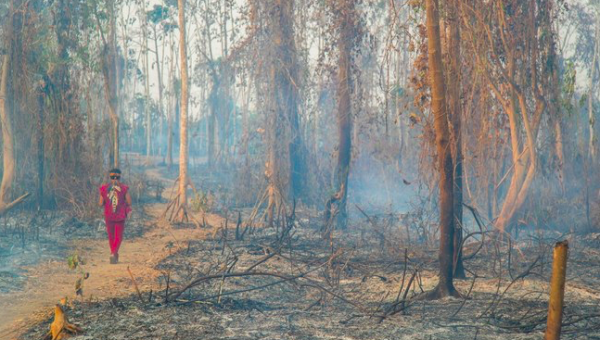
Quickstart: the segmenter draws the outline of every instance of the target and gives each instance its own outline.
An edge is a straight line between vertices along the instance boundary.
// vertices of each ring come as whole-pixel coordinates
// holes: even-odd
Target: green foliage
[[[561,88],[562,95],[561,96],[561,105],[568,116],[570,116],[574,114],[576,110],[573,104],[573,100],[575,91],[576,77],[576,71],[574,62],[570,60],[565,61],[564,70],[562,75]]]
[[[81,265],[85,265],[85,261],[79,255],[75,253],[67,257],[67,262],[70,270],[77,270],[79,275],[80,275],[77,279],[75,283],[75,287],[76,295],[83,295],[83,290],[84,280],[87,280],[89,277],[89,273],[84,271]]]
[[[74,255],[70,255],[67,259],[67,261],[69,268],[69,269],[74,270],[78,268],[80,264],[81,265],[84,265],[85,263],[83,259],[78,256],[80,255],[76,254],[72,254]]]
[[[168,18],[169,14],[169,9],[170,8],[159,5],[154,5],[153,9],[149,11],[147,11],[147,17],[149,21],[156,25],[157,24],[164,20]]]

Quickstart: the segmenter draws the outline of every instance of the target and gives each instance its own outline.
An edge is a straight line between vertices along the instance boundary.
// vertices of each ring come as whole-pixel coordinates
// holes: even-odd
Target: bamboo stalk
[[[560,339],[564,301],[565,280],[568,249],[568,243],[566,240],[555,244],[553,258],[553,268],[551,280],[550,295],[548,312],[547,325],[545,336],[545,340],[556,340]]]

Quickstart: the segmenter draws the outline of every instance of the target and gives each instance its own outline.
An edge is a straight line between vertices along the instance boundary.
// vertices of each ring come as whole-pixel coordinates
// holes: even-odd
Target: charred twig
[[[385,310],[379,321],[381,323],[384,319],[388,317],[396,314],[406,309],[406,299],[413,282],[415,279],[419,271],[418,269],[413,272],[411,277],[408,282],[406,289],[403,295],[402,300],[396,301]],[[402,306],[399,309],[398,306]],[[400,295],[400,291],[398,295]]]
[[[204,276],[196,279],[191,282],[176,293],[175,294],[174,299],[177,299],[181,294],[189,289],[202,283],[208,281],[219,278],[222,279],[232,277],[259,276],[270,276],[277,277],[283,279],[287,279],[290,277],[288,276],[276,273],[266,272],[224,272],[226,273]],[[336,253],[327,261],[323,263],[317,267],[305,273],[297,275],[297,277],[301,277],[330,263],[331,259],[332,260],[340,254]]]
[[[473,279],[471,283],[471,285],[461,304],[457,310],[452,314],[452,317],[455,317],[462,309],[466,303],[469,299],[471,293],[477,278],[479,277],[477,275],[473,275]]]
[[[501,300],[509,289],[519,280],[524,278],[531,274],[532,271],[540,260],[542,256],[538,256],[527,268],[513,279],[510,283],[503,291],[501,294],[498,294],[500,289],[500,281],[499,283],[497,291],[495,296],[491,303],[481,315],[480,317],[487,314],[489,311],[493,312],[496,308]]]
[[[141,292],[140,291],[136,281],[128,265],[127,270],[128,272],[134,285],[135,289],[140,300],[140,302],[144,303]]]
[[[475,208],[463,203],[463,204],[472,214],[479,228],[482,239],[478,248],[471,254],[467,256],[466,253],[463,257],[463,261],[469,260],[475,257],[480,250],[482,249],[485,242],[485,234],[483,230],[483,226],[475,209]],[[478,233],[472,233],[464,237],[464,238],[461,244],[461,248],[464,243],[468,238],[477,234]]]
[[[250,272],[255,268],[261,264],[267,261],[276,255],[279,255],[279,250],[280,252],[279,248],[276,252],[271,252],[265,256],[248,268],[247,268],[245,272]]]
[[[304,281],[299,282],[300,286],[315,288],[341,301],[353,306],[359,310],[364,314],[369,316],[382,317],[373,313],[358,303],[354,302],[335,292],[323,286],[317,282],[307,277],[307,275],[331,263],[335,257],[341,255],[341,251],[338,251],[327,261],[312,269],[293,276],[286,275],[273,272],[238,272],[224,273],[204,276],[194,280],[185,286],[173,295],[172,300],[176,300],[186,291],[205,282],[217,279],[240,277],[244,277],[263,276],[279,278],[280,280],[256,287],[222,293],[216,295],[194,300],[195,301],[203,301],[224,296],[264,289],[281,283],[290,282],[301,279]]]
[[[235,240],[237,241],[242,240],[242,234],[240,230],[242,222],[241,216],[241,212],[238,211],[238,217],[235,230]]]
[[[168,271],[166,277],[166,282],[165,299],[165,304],[168,304],[169,300],[169,296],[170,280],[170,271]]]
[[[372,225],[373,229],[374,232],[379,236],[380,240],[380,247],[383,252],[385,245],[385,233],[381,231],[378,230],[378,226],[376,222],[364,211],[356,204],[354,204],[359,211],[366,217],[368,222]]]

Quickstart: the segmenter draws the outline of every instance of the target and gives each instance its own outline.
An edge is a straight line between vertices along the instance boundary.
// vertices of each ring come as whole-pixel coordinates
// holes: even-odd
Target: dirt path
[[[115,265],[109,264],[109,248],[106,239],[88,240],[77,240],[72,243],[71,250],[78,253],[86,260],[85,271],[90,273],[89,279],[85,281],[83,298],[79,297],[80,300],[87,301],[102,300],[136,293],[127,269],[131,269],[141,291],[147,291],[158,288],[157,278],[163,274],[153,268],[164,258],[169,255],[171,246],[185,246],[188,240],[196,240],[203,239],[208,231],[200,229],[173,229],[160,217],[166,207],[163,202],[146,206],[146,211],[150,218],[145,224],[147,229],[142,237],[131,240],[126,235],[120,251],[120,263]],[[52,307],[64,297],[75,298],[74,284],[79,276],[68,268],[65,260],[42,263],[27,269],[27,285],[22,291],[0,296],[0,339],[15,339],[32,324],[48,317],[52,311]],[[220,217],[213,215],[206,215],[207,222],[212,225],[218,225]],[[161,178],[157,169],[150,169],[146,173],[150,178]],[[165,197],[172,197],[173,181],[166,185]]]

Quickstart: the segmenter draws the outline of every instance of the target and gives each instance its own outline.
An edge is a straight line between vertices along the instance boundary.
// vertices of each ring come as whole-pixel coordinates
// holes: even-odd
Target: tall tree
[[[451,148],[454,165],[453,179],[454,203],[454,221],[455,225],[454,242],[454,254],[453,258],[455,278],[465,278],[465,273],[462,258],[462,239],[463,235],[462,231],[463,219],[463,187],[462,183],[463,171],[462,130],[461,118],[462,114],[461,89],[461,61],[460,38],[460,23],[458,15],[459,5],[461,0],[447,0],[446,4],[447,16],[446,33],[448,64],[448,73],[446,78],[454,84],[447,89],[447,105],[451,138]]]
[[[11,120],[9,114],[8,99],[8,85],[9,75],[12,58],[12,42],[14,29],[13,25],[15,4],[11,0],[11,5],[8,22],[5,31],[5,53],[2,59],[2,65],[0,79],[0,122],[2,126],[2,141],[3,167],[2,180],[0,184],[0,216],[24,200],[30,194],[25,194],[10,202],[10,195],[15,176],[16,163],[14,152],[14,138]]]
[[[590,66],[590,79],[588,97],[588,118],[589,130],[588,153],[589,158],[592,164],[594,164],[596,156],[595,154],[594,139],[594,130],[595,120],[593,102],[594,102],[595,76],[598,63],[597,58],[599,53],[600,31],[600,14],[595,14],[598,18],[596,21],[595,37],[593,47],[593,51],[592,62]]]
[[[454,170],[450,142],[450,133],[446,108],[446,88],[443,70],[439,20],[439,9],[438,0],[426,0],[426,11],[428,50],[428,61],[431,90],[431,108],[434,118],[434,123],[438,169],[440,174],[439,189],[440,230],[439,271],[439,281],[437,287],[429,294],[429,298],[441,298],[447,296],[459,296],[453,285],[454,226],[454,197],[453,176]]]
[[[338,149],[334,183],[336,192],[330,199],[329,202],[338,201],[336,224],[343,229],[347,227],[347,210],[346,206],[347,198],[348,180],[350,168],[352,144],[353,114],[351,96],[354,90],[354,86],[352,73],[354,64],[353,53],[360,36],[357,27],[357,17],[355,0],[332,0],[334,12],[336,16],[335,24],[338,31],[337,47],[338,51],[337,80],[336,94],[337,102],[336,110],[338,134]]]
[[[303,189],[305,172],[302,135],[299,130],[298,105],[298,95],[297,56],[293,24],[294,12],[294,2],[290,0],[274,0],[269,8],[269,33],[272,37],[271,41],[270,74],[269,84],[272,97],[270,102],[271,106],[268,119],[268,143],[269,153],[266,172],[269,182],[268,193],[269,197],[268,214],[270,223],[272,223],[274,209],[285,199],[294,199],[300,197]]]
[[[152,151],[152,123],[150,105],[151,101],[150,94],[150,87],[149,80],[150,76],[149,71],[149,59],[148,34],[147,30],[148,26],[148,16],[146,13],[146,0],[142,0],[142,11],[141,15],[143,24],[142,27],[142,48],[144,67],[144,80],[145,100],[144,111],[146,119],[146,151],[147,161],[150,162],[150,158]]]
[[[266,136],[268,153],[265,171],[268,182],[267,192],[268,198],[267,214],[268,224],[272,226],[275,215],[285,200],[289,180],[285,170],[289,165],[289,153],[283,146],[290,140],[284,122],[289,103],[287,96],[287,71],[283,62],[286,52],[283,48],[283,38],[282,20],[285,16],[286,7],[291,6],[290,1],[284,0],[273,0],[265,7],[268,11],[266,33],[267,37],[268,65],[268,84],[267,88],[270,95],[267,104],[267,127]]]
[[[178,110],[179,106],[178,101],[179,96],[179,92],[176,79],[174,75],[175,63],[175,44],[174,42],[170,44],[170,54],[171,56],[170,61],[169,80],[170,94],[169,98],[173,98],[171,104],[169,105],[168,116],[167,139],[167,162],[168,170],[170,170],[172,166],[173,162],[173,115],[175,115]]]
[[[279,51],[281,66],[281,70],[278,76],[277,85],[279,99],[282,111],[285,118],[290,124],[290,142],[289,146],[290,168],[290,197],[294,199],[302,197],[306,189],[306,161],[305,146],[300,128],[298,109],[299,101],[299,89],[298,64],[294,25],[294,1],[290,0],[279,0],[278,6],[280,6],[279,25],[276,27],[278,31],[276,43]]]
[[[153,33],[155,61],[158,81],[159,98],[158,107],[158,113],[159,119],[162,123],[164,114],[163,97],[163,79],[161,63],[159,56],[158,42],[159,38],[158,34],[157,27],[164,20],[168,17],[168,7],[158,5],[154,5],[153,9],[146,14],[148,18],[152,24]],[[162,154],[162,147],[159,147],[159,154]],[[158,133],[162,133],[162,128],[160,128]],[[164,32],[166,33],[169,31],[165,28]],[[163,54],[163,61],[165,57]],[[163,50],[164,53],[164,47]]]
[[[186,35],[185,16],[185,0],[178,0],[178,15],[180,38],[179,46],[180,52],[181,79],[180,130],[180,154],[179,165],[180,169],[179,180],[179,214],[178,219],[183,220],[187,217],[187,196],[186,192],[188,183],[188,175],[187,171],[188,161],[188,132],[187,128],[189,95],[188,84],[188,76]]]
[[[508,117],[512,160],[510,183],[506,192],[502,207],[494,225],[501,233],[513,224],[515,217],[527,199],[532,184],[537,172],[538,165],[536,141],[546,102],[543,97],[539,85],[538,24],[536,17],[537,10],[536,1],[511,1],[509,11],[502,0],[497,0],[493,5],[474,8],[465,6],[465,13],[472,13],[473,17],[465,17],[463,21],[470,36],[468,40],[473,47],[476,61],[495,99]],[[523,45],[527,50],[522,50]]]
[[[118,108],[117,85],[117,63],[116,40],[116,19],[115,4],[114,0],[106,0],[106,10],[108,14],[109,23],[108,32],[108,40],[104,34],[97,9],[94,5],[94,11],[103,44],[102,51],[102,69],[104,80],[104,88],[105,98],[108,104],[108,110],[112,125],[112,146],[110,152],[110,160],[111,166],[119,167],[119,121]]]

